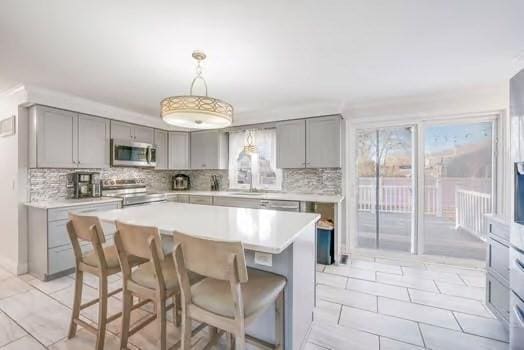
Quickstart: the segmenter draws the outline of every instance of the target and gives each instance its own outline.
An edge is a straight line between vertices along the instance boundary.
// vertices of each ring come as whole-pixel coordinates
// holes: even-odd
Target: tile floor
[[[347,264],[340,266],[329,266],[317,265],[317,304],[315,319],[306,349],[365,349],[369,350],[426,349],[458,350],[467,349],[508,349],[508,335],[502,325],[484,305],[484,286],[485,274],[483,263],[471,260],[452,259],[439,257],[418,257],[401,254],[361,250],[351,254]]]
[[[420,257],[371,251],[359,251],[351,254],[348,264],[340,266],[317,266],[317,305],[314,321],[305,350],[343,349],[384,350],[407,349],[507,349],[507,334],[502,326],[483,304],[484,294],[483,284],[484,272],[479,262],[432,257]],[[95,337],[82,329],[75,338],[68,341],[65,337],[69,321],[73,291],[73,278],[69,276],[45,283],[26,275],[15,277],[0,268],[0,350],[42,350],[93,349]],[[157,349],[157,329],[153,324],[130,338],[129,349]],[[118,349],[120,325],[118,320],[109,326],[105,349]],[[83,297],[90,299],[97,295],[97,280],[86,278]],[[93,306],[82,311],[85,320],[93,322],[97,321],[97,308]],[[194,338],[194,349],[202,349],[205,344],[206,333],[201,333]],[[109,307],[110,313],[117,312],[120,307],[119,295],[110,298]],[[180,336],[174,327],[169,327],[168,344],[174,343]],[[114,288],[119,285],[119,278],[112,277],[110,283]],[[145,308],[137,315],[137,319],[151,311]],[[219,349],[225,349],[227,344],[220,344]]]

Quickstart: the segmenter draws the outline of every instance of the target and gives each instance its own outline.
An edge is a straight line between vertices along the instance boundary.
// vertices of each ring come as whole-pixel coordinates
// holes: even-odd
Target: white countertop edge
[[[272,248],[268,246],[255,245],[247,244],[243,243],[244,249],[259,252],[272,254],[276,255],[281,253],[287,249],[287,248],[293,244],[297,237],[301,235],[311,224],[315,224],[321,218],[320,214],[317,214],[315,219],[312,220],[307,224],[299,231],[288,239],[280,248],[281,249]],[[168,235],[172,236],[174,232],[170,231],[166,231],[162,230],[159,232],[164,235]],[[197,237],[197,238],[210,239],[204,235],[194,234],[192,232],[191,236]],[[102,220],[103,222],[110,223],[114,224],[114,220]],[[314,214],[313,212],[309,214]]]
[[[34,208],[43,209],[51,209],[72,207],[94,205],[110,203],[118,203],[123,200],[119,198],[109,197],[100,197],[98,198],[72,199],[42,201],[28,202],[24,203],[25,206]]]
[[[234,191],[190,191],[175,191],[165,192],[169,195],[195,195],[219,197],[225,197],[268,200],[278,200],[299,201],[323,203],[340,203],[344,200],[344,196],[340,195],[293,193],[276,192],[274,193],[270,192],[266,193],[262,192],[257,192],[251,196],[248,191],[244,194],[236,194],[233,192],[243,192],[242,190]]]

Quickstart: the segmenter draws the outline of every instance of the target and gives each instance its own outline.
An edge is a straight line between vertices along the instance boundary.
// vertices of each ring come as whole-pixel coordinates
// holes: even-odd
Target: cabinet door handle
[[[524,313],[517,304],[516,306],[515,304],[514,309],[514,313],[520,325],[520,327],[524,327]]]
[[[524,263],[523,263],[517,258],[516,257],[515,262],[516,266],[524,273]]]

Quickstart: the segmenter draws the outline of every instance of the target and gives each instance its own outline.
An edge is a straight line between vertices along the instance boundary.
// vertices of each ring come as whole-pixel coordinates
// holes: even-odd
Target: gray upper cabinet
[[[169,169],[190,169],[190,134],[187,132],[169,132]]]
[[[78,118],[76,113],[42,106],[35,106],[31,108],[30,118],[31,116],[30,143],[30,159],[31,167],[77,168],[77,129]]]
[[[342,125],[340,116],[329,116],[327,117],[320,117],[303,120],[296,120],[280,122],[276,123],[277,133],[277,168],[340,168],[342,163],[341,160],[341,145]]]
[[[152,144],[154,143],[154,129],[152,128],[140,126],[123,122],[115,121],[111,121],[111,139],[127,140]]]
[[[134,138],[133,125],[126,123],[114,121],[111,121],[111,139],[126,140],[132,141]]]
[[[82,168],[107,168],[110,164],[109,156],[110,128],[110,121],[106,119],[102,118],[79,114],[78,119],[78,166]]]
[[[294,120],[292,121],[279,122],[276,124],[277,140],[277,161],[276,163],[278,168],[303,168],[306,166],[305,151],[306,143],[305,120]]]
[[[341,168],[341,119],[338,115],[331,117],[323,117],[307,119],[306,122],[306,168]]]
[[[109,120],[102,118],[37,105],[32,107],[30,111],[31,125],[29,133],[29,145],[30,167],[37,168],[103,168],[109,166]]]
[[[212,130],[210,131],[204,131],[192,132],[190,138],[190,161],[191,169],[228,169],[228,135],[222,131],[216,130]]]
[[[156,169],[161,169],[163,170],[168,169],[169,147],[168,146],[168,131],[154,130],[154,144],[156,145],[157,149],[156,153],[157,161]]]
[[[154,143],[154,129],[147,127],[138,126],[134,126],[134,141],[152,144]]]

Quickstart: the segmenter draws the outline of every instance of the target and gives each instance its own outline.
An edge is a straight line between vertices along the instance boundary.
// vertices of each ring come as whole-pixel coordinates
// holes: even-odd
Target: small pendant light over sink
[[[161,117],[167,123],[179,127],[195,129],[205,129],[222,128],[231,125],[233,118],[233,109],[232,105],[224,101],[208,96],[207,84],[202,75],[202,70],[201,63],[206,57],[206,53],[199,51],[194,51],[192,56],[197,62],[196,75],[191,84],[189,95],[175,96],[167,97],[161,101]],[[193,95],[193,89],[197,81],[201,81],[205,88],[205,96]]]

